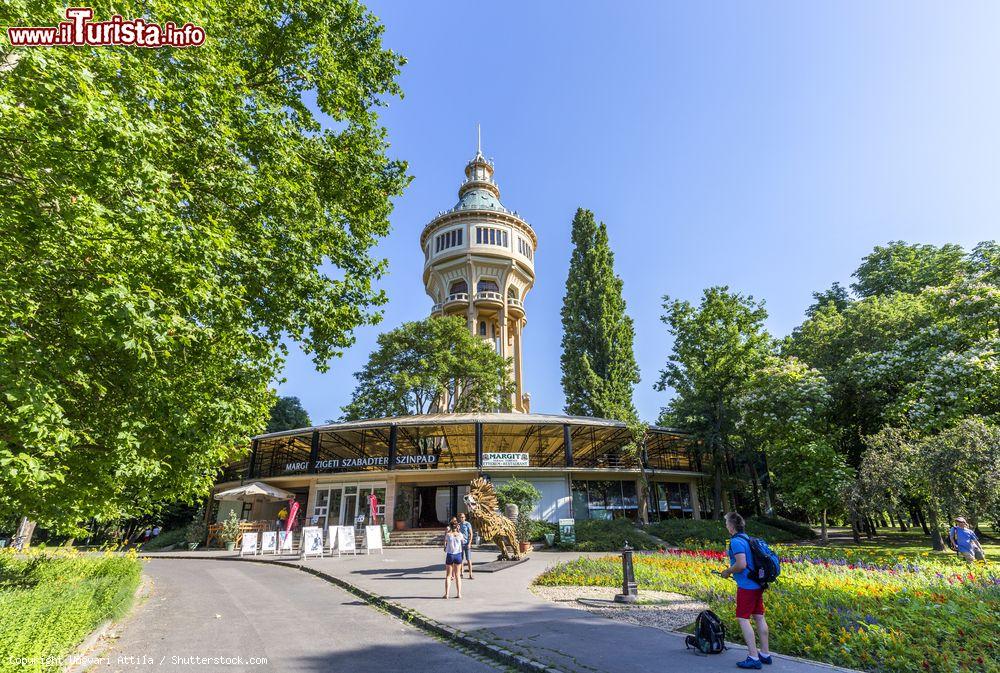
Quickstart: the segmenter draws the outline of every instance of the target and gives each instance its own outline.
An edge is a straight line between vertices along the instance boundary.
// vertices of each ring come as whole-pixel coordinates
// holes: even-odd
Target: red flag
[[[289,514],[286,523],[285,532],[287,533],[291,531],[295,519],[300,507],[297,500],[292,500],[289,509]]]
[[[372,524],[377,524],[378,501],[377,497],[374,493],[370,493],[369,498],[370,515]]]

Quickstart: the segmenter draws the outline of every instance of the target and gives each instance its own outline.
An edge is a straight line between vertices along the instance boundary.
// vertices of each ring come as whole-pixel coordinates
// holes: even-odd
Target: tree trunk
[[[755,514],[759,515],[761,514],[760,493],[760,485],[756,467],[751,465],[750,469],[752,474],[753,492],[754,508]]]
[[[827,514],[827,509],[824,508],[822,512],[821,523],[821,534],[820,545],[827,545],[829,541],[828,537]]]
[[[903,513],[898,510],[897,509],[896,516],[899,525],[899,529],[901,532],[905,532],[908,530]]]
[[[931,529],[931,536],[933,549],[936,551],[943,551],[945,548],[940,532],[936,507],[932,506],[928,509],[929,522]]]
[[[718,520],[722,519],[722,467],[716,459],[714,469],[713,498],[713,519]]]
[[[774,510],[771,497],[771,491],[770,487],[764,488],[765,508],[766,506],[765,512],[767,516],[774,516]]]
[[[861,541],[858,518],[857,514],[855,512],[851,512],[850,517],[850,522],[852,530],[852,537],[855,544],[860,544]]]
[[[931,531],[928,527],[927,520],[921,507],[917,507],[915,511],[919,520],[919,523],[925,535],[931,535]]]
[[[21,549],[26,549],[30,547],[31,542],[36,525],[36,522],[31,520],[26,516],[21,520],[16,537],[20,538]]]

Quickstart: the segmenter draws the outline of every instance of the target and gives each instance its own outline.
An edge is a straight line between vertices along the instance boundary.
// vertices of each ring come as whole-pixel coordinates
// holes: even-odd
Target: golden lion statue
[[[497,512],[498,502],[493,485],[483,478],[479,477],[470,482],[470,491],[463,497],[474,528],[484,539],[493,542],[501,552],[497,560],[517,560],[521,558],[515,526],[511,520]]]

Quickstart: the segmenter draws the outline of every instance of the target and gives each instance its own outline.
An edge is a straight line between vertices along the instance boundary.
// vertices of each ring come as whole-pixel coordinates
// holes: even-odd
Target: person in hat
[[[976,560],[985,560],[984,552],[976,535],[964,517],[957,517],[955,520],[955,525],[950,529],[949,536],[957,553],[967,561],[972,562]]]

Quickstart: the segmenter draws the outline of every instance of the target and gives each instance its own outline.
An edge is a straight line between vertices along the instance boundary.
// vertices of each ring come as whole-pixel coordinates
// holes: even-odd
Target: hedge
[[[730,536],[723,522],[714,520],[670,519],[651,524],[648,529],[651,534],[673,545],[682,546],[689,542],[700,543],[727,543]],[[787,542],[800,539],[800,536],[781,529],[772,527],[752,519],[747,521],[746,532],[751,536],[763,538],[769,542]]]

